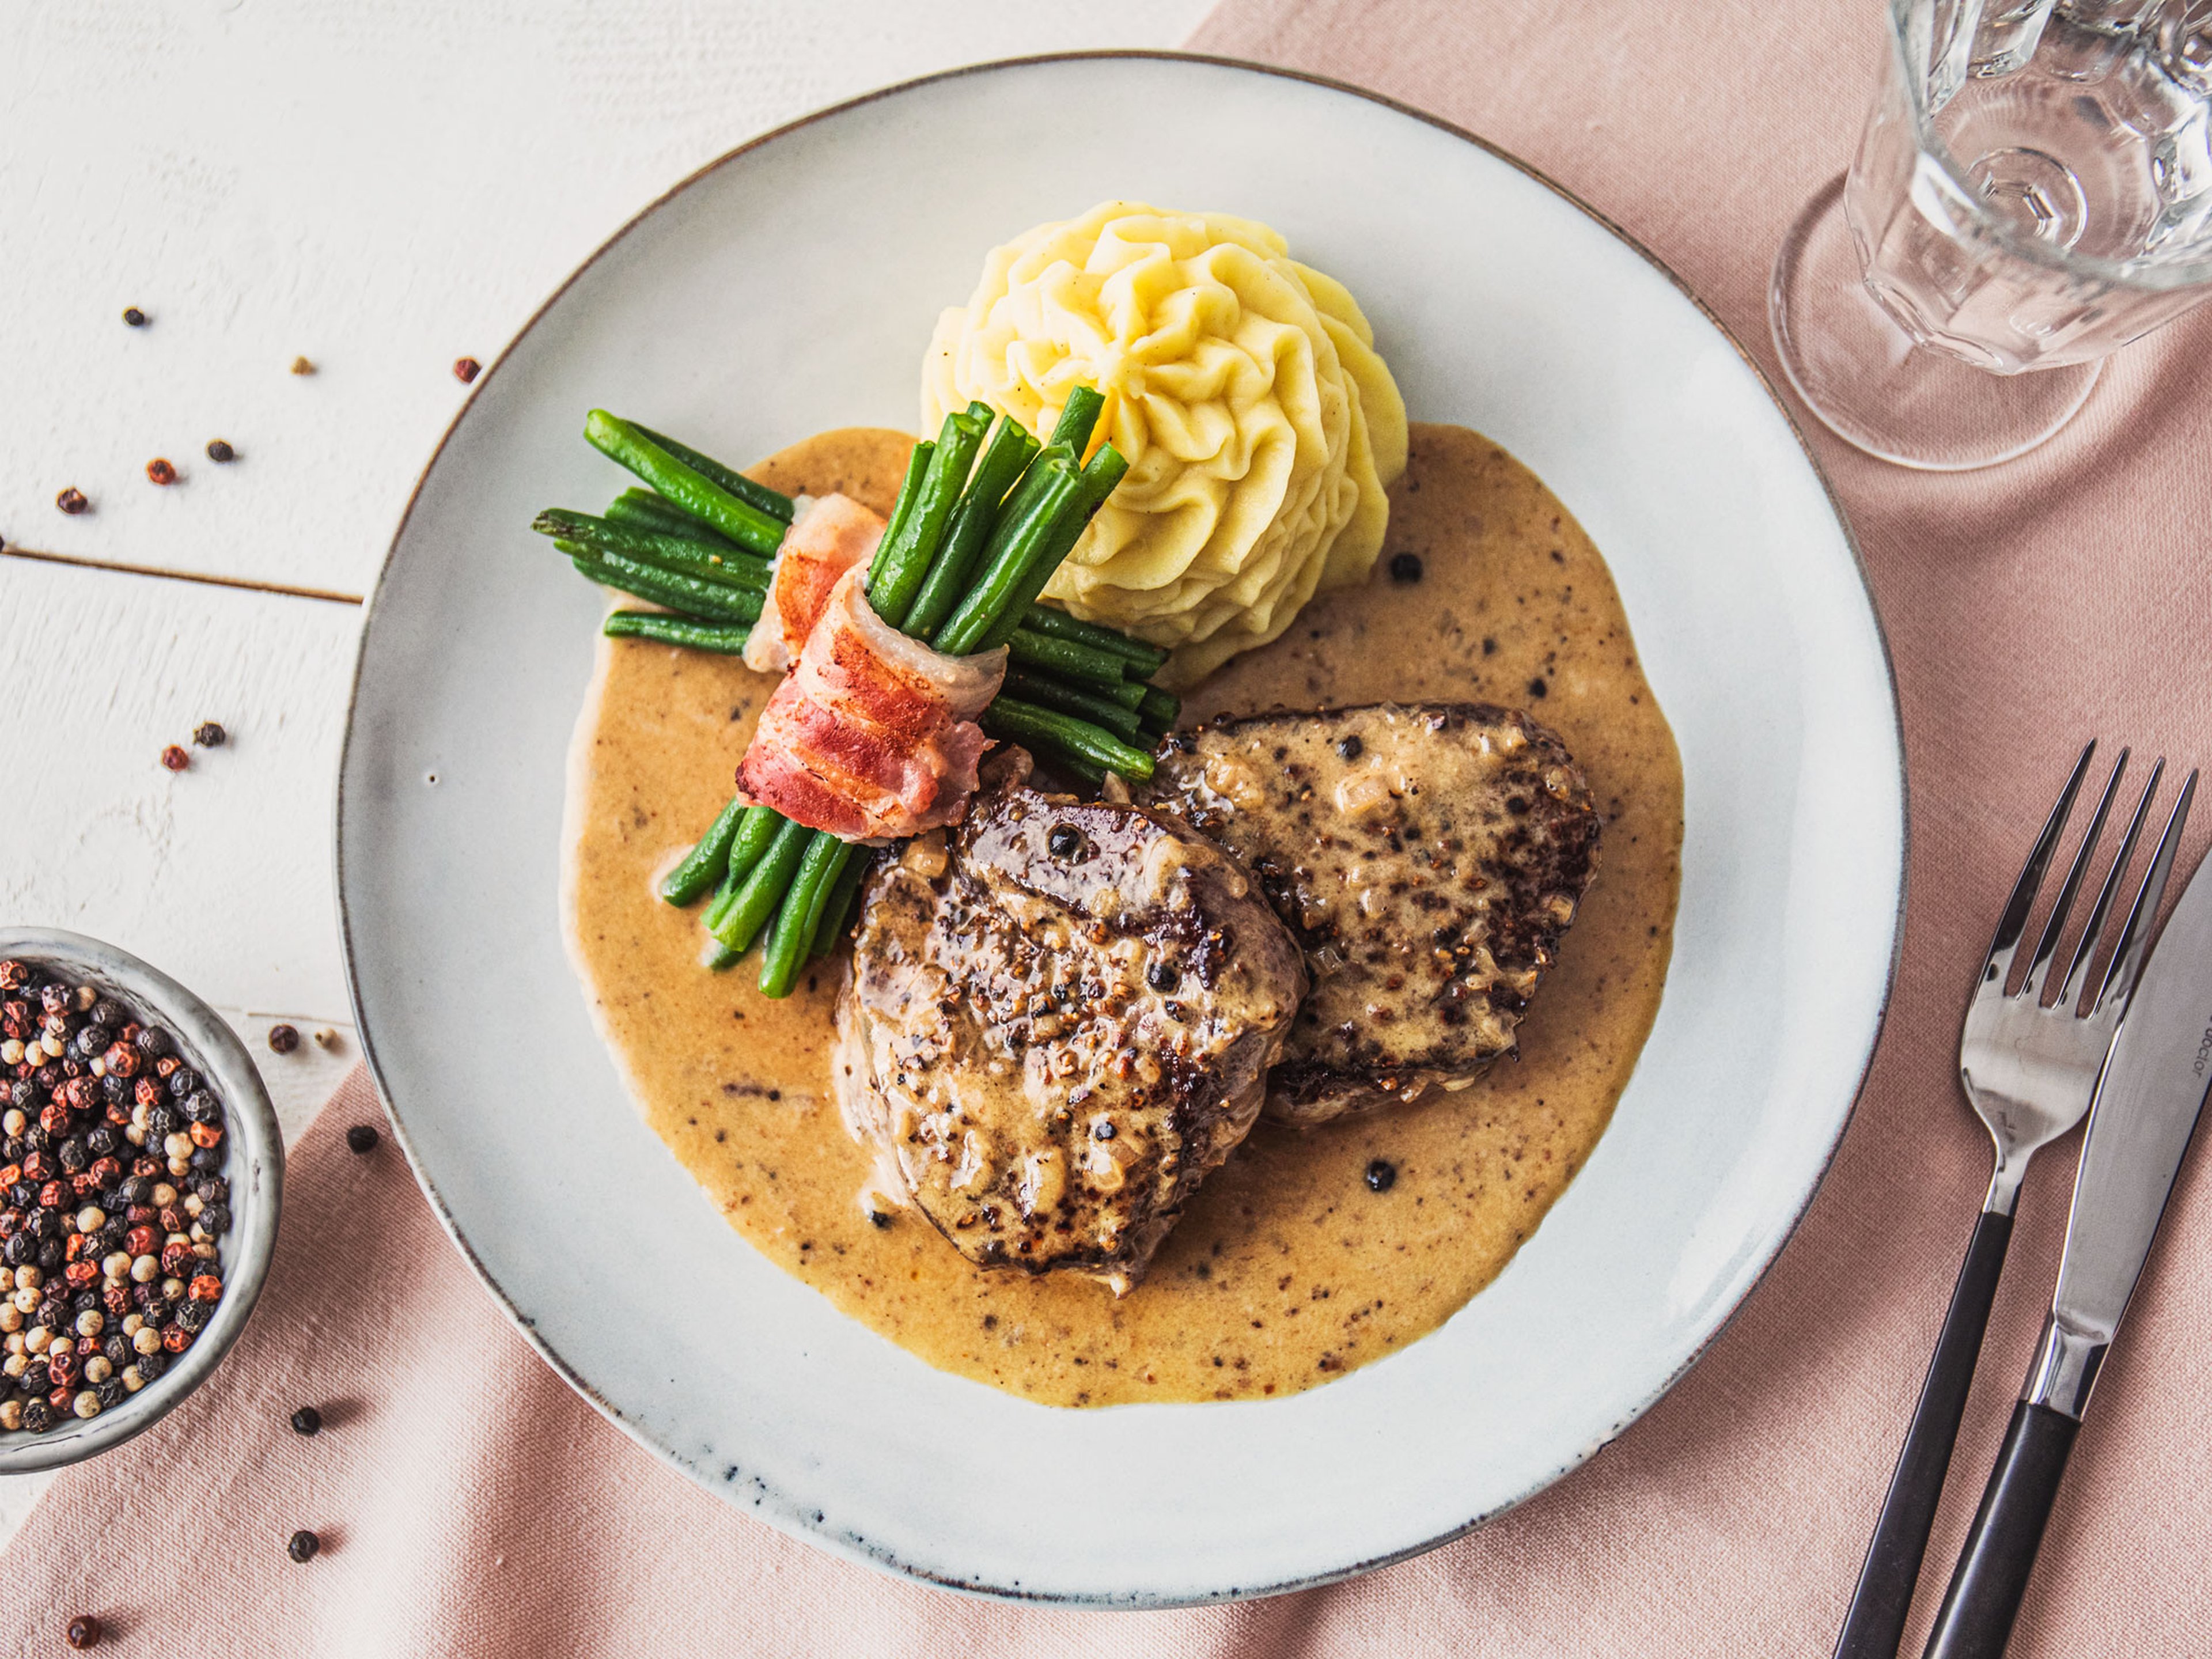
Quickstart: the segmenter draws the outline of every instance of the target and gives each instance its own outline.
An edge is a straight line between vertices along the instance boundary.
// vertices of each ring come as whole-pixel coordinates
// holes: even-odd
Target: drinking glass
[[[2212,0],[1889,0],[1884,78],[1849,171],[1814,196],[1786,236],[1770,281],[1769,319],[1786,374],[1823,422],[1860,449],[1905,465],[1949,471],[1996,464],[2025,453],[2058,431],[2085,402],[2106,356],[2212,295]]]

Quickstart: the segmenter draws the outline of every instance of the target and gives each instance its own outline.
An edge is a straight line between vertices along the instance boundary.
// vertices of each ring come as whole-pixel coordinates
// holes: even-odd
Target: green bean
[[[1079,459],[1084,454],[1105,401],[1103,396],[1091,386],[1079,386],[1070,393],[1048,441],[1054,444],[1064,445]]]
[[[579,572],[597,583],[667,607],[685,617],[728,624],[750,623],[758,619],[763,602],[758,595],[685,577],[609,552],[595,552],[576,543],[559,541],[555,545],[568,554]]]
[[[580,544],[599,553],[618,554],[680,574],[728,587],[763,594],[768,588],[769,566],[764,562],[732,547],[726,556],[696,539],[629,526],[562,509],[550,509],[538,514],[531,526],[536,532],[565,542]]]
[[[781,820],[766,852],[744,877],[719,921],[710,917],[714,936],[727,947],[741,955],[753,944],[783,897],[815,832],[788,820]]]
[[[929,466],[896,536],[887,532],[876,551],[867,580],[867,598],[878,615],[894,627],[902,627],[908,611],[927,576],[983,438],[987,424],[963,410],[946,415]]]
[[[1139,714],[1133,709],[1048,677],[1014,669],[1006,678],[1002,693],[1037,706],[1076,715],[1115,733],[1126,741],[1135,742],[1139,728]]]
[[[759,985],[764,995],[779,1000],[791,994],[798,969],[808,956],[829,896],[854,848],[826,831],[814,831],[795,874],[783,896],[764,952]]]
[[[634,421],[630,423],[638,434],[746,503],[788,526],[796,510],[792,498]]]
[[[981,717],[982,726],[994,735],[1026,744],[1037,744],[1097,768],[1115,772],[1133,781],[1149,781],[1154,769],[1152,757],[1098,727],[1073,717],[1002,696],[988,707]]]
[[[762,805],[746,806],[728,853],[726,869],[720,885],[702,918],[708,933],[716,932],[734,905],[745,879],[771,847],[784,820],[773,809]]]
[[[630,528],[647,530],[696,540],[721,553],[738,553],[749,558],[757,558],[724,535],[649,489],[632,486],[611,501],[602,516],[608,521]]]
[[[909,456],[907,469],[877,548],[878,557],[894,538],[902,532],[905,520],[910,514],[933,459],[936,447],[933,441],[918,441]],[[875,567],[872,562],[870,581],[872,586]]]
[[[1127,471],[1127,461],[1110,442],[1101,448],[1080,473],[1076,495],[1047,535],[1033,548],[1028,561],[1013,582],[992,627],[986,632],[979,649],[1006,644],[1097,513]]]
[[[692,904],[722,880],[727,870],[731,847],[746,809],[742,799],[732,799],[720,812],[703,837],[664,878],[659,889],[663,901],[680,908]]]
[[[1132,678],[1147,678],[1165,665],[1169,653],[1106,627],[1081,620],[1048,604],[1032,604],[1019,625],[1032,633],[1068,641],[1123,657],[1134,665]]]
[[[1173,694],[1159,687],[1146,685],[1143,690],[1143,696],[1139,707],[1139,718],[1146,727],[1164,732],[1172,728],[1181,712],[1181,700]]]
[[[1017,629],[1006,639],[1012,661],[1024,667],[1046,672],[1060,678],[1085,685],[1086,689],[1112,687],[1126,684],[1122,672],[1126,659],[1068,641],[1046,638]]]
[[[986,443],[921,588],[907,613],[903,629],[915,638],[932,637],[969,586],[1006,496],[1040,447],[1036,440],[1010,417],[1001,416]]]
[[[1057,526],[1080,489],[1080,476],[1063,454],[1043,464],[1048,481],[1035,492],[1032,502],[1020,518],[1011,505],[993,533],[981,575],[934,638],[936,650],[961,656],[984,648],[986,635],[996,623],[1038,550],[1053,538]]]
[[[633,425],[601,410],[592,410],[587,416],[585,435],[588,442],[639,477],[664,496],[751,550],[765,556],[773,555],[781,543],[787,526],[683,462],[639,432]]]
[[[602,623],[601,633],[610,637],[631,638],[716,654],[742,655],[751,632],[750,626],[706,624],[662,613],[620,611],[610,614]]]
[[[830,955],[848,929],[870,863],[869,849],[856,846],[831,889],[809,954],[817,959]]]

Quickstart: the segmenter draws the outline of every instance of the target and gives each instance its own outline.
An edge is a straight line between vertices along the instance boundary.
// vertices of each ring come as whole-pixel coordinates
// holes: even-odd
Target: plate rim
[[[1238,58],[1162,48],[1110,48],[1032,54],[970,63],[896,82],[820,107],[756,135],[688,172],[619,224],[546,295],[482,372],[442,432],[410,490],[368,596],[349,686],[332,810],[331,870],[347,994],[362,1053],[394,1136],[441,1229],[517,1333],[558,1377],[629,1439],[694,1486],[719,1495],[721,1489],[675,1452],[649,1437],[547,1341],[504,1291],[471,1244],[418,1154],[385,1079],[363,1005],[345,878],[346,787],[359,728],[363,668],[381,597],[424,488],[481,393],[570,289],[644,222],[698,182],[759,149],[829,118],[927,86],[975,76],[1067,63],[1135,60],[1202,65],[1309,85],[1376,105],[1466,143],[1551,191],[1636,254],[1692,306],[1748,370],[1784,422],[1839,529],[1870,618],[1888,697],[1889,733],[1898,772],[1899,858],[1887,969],[1851,1095],[1828,1147],[1786,1224],[1734,1304],[1679,1364],[1599,1438],[1577,1449],[1524,1492],[1419,1542],[1332,1569],[1261,1585],[1175,1595],[1057,1592],[961,1580],[812,1523],[813,1509],[782,1491],[767,1491],[748,1511],[783,1534],[849,1561],[967,1596],[1013,1605],[1121,1611],[1162,1611],[1263,1599],[1339,1583],[1436,1550],[1507,1514],[1595,1459],[1673,1390],[1737,1319],[1803,1224],[1856,1118],[1893,1007],[1902,957],[1911,863],[1911,781],[1893,653],[1854,526],[1802,422],[1775,381],[1732,329],[1669,264],[1613,217],[1535,166],[1458,124],[1380,92],[1328,76]]]

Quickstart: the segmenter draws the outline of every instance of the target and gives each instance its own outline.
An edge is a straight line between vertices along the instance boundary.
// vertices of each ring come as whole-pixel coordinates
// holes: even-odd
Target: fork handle
[[[1900,1454],[1834,1654],[1836,1659],[1894,1659],[1902,1638],[2013,1230],[2010,1210],[1984,1209],[1975,1226],[1905,1444]]]

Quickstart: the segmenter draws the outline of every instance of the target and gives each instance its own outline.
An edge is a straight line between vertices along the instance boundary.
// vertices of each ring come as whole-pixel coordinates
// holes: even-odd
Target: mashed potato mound
[[[1402,400],[1357,303],[1340,283],[1287,258],[1285,239],[1255,221],[1113,201],[1072,221],[1042,225],[992,252],[969,303],[942,313],[924,364],[921,430],[935,433],[945,411],[981,398],[1043,435],[1075,386],[1091,383],[1108,398],[1101,428],[1132,463],[1128,474],[1046,591],[1078,617],[1120,628],[1174,652],[1165,680],[1188,685],[1237,653],[1279,636],[1317,590],[1356,583],[1368,574],[1383,543],[1388,487],[1405,468],[1408,430]]]

